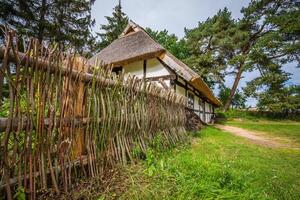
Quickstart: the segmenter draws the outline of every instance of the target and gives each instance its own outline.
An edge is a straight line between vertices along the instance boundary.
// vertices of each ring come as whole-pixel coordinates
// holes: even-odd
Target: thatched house
[[[124,69],[126,75],[127,74],[135,75],[140,78],[144,78],[148,81],[154,81],[163,86],[161,87],[167,87],[188,98],[188,107],[194,110],[194,111],[204,122],[209,123],[214,113],[214,108],[221,105],[220,101],[213,95],[210,89],[197,73],[192,70],[186,65],[174,56],[147,34],[143,28],[131,21],[130,22],[118,39],[113,42],[89,60],[90,63],[94,63],[97,60],[113,66],[116,73]]]

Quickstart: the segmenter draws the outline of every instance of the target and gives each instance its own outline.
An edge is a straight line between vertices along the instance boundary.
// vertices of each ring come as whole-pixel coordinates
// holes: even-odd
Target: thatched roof
[[[215,97],[210,89],[200,76],[185,64],[165,49],[151,37],[148,34],[143,28],[131,21],[130,21],[128,25],[120,36],[120,37],[89,60],[92,65],[96,60],[105,64],[111,64],[115,66],[119,65],[123,65],[131,62],[158,57],[167,65],[179,76],[181,77],[202,93],[209,100],[215,105],[220,106],[221,102]]]
[[[142,31],[133,32],[119,38],[113,42],[89,60],[89,62],[94,63],[96,60],[101,61],[105,64],[111,64],[116,65],[133,62],[139,60],[154,58],[159,56],[166,51],[162,46],[154,41],[149,35]]]
[[[189,67],[169,52],[168,51],[160,57],[162,60],[164,62],[172,69],[176,72],[175,73],[187,81],[195,88],[199,91],[205,96],[214,104],[220,107],[221,103],[217,98],[216,98],[210,89],[200,76]]]

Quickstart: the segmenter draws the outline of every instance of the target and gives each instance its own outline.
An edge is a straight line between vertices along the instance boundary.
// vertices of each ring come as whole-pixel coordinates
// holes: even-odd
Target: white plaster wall
[[[182,87],[178,85],[176,85],[176,92],[177,94],[181,94],[181,95],[185,96],[185,88]]]
[[[170,75],[170,73],[166,68],[166,67],[161,64],[157,58],[153,58],[155,59],[151,59],[147,60],[146,74],[146,78],[151,77],[155,77],[167,75]]]
[[[123,67],[125,74],[125,78],[128,77],[129,74],[137,76],[139,78],[143,78],[143,62],[145,61],[141,60],[143,61],[139,61],[128,64],[123,66]]]
[[[210,112],[211,113],[212,111],[212,105],[209,103],[205,102],[205,104],[206,112]],[[206,123],[210,123],[211,122],[212,114],[207,114],[206,115]]]
[[[200,109],[199,106],[199,97],[195,96],[194,97],[194,108],[195,110],[199,110]]]

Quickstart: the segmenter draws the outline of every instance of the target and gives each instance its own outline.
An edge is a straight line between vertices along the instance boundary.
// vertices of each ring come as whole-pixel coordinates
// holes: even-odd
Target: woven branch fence
[[[110,167],[118,163],[125,164],[135,159],[134,152],[138,151],[145,153],[148,147],[158,135],[162,138],[162,146],[166,148],[187,139],[184,126],[186,121],[185,109],[186,101],[185,97],[177,95],[170,90],[166,90],[152,83],[147,83],[134,77],[124,78],[124,74],[116,75],[110,69],[97,66],[88,66],[84,58],[60,52],[55,48],[45,48],[35,39],[28,40],[22,47],[24,53],[19,53],[19,42],[13,31],[7,31],[5,44],[0,48],[0,59],[2,63],[0,74],[1,113],[0,124],[0,139],[1,143],[0,156],[0,194],[11,200],[17,188],[23,187],[31,200],[36,198],[36,192],[40,189],[52,188],[58,193],[69,190],[76,177],[94,177],[100,175],[106,167]],[[4,91],[5,84],[9,86],[6,95]]]

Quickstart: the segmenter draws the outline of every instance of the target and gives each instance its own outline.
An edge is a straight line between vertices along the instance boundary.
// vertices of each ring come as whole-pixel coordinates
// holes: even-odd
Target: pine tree
[[[190,55],[186,60],[187,64],[202,77],[211,88],[215,86],[216,82],[222,85],[224,82],[224,77],[229,74],[225,73],[228,66],[228,62],[232,57],[234,53],[236,42],[231,41],[234,34],[239,35],[239,32],[237,31],[235,22],[232,18],[230,13],[227,8],[222,9],[224,10],[219,10],[217,14],[203,22],[199,22],[198,27],[191,29],[185,29],[187,47]]]
[[[37,10],[37,6],[34,0],[23,1],[21,0],[14,1],[8,0],[0,0],[0,24],[4,25],[8,25],[17,30],[20,35],[23,35],[34,36],[35,34],[36,29],[33,28],[35,25],[35,15]],[[32,28],[30,28],[31,25]]]
[[[174,56],[181,60],[183,60],[187,58],[189,56],[188,51],[186,46],[186,42],[184,39],[180,39],[179,41],[178,37],[174,34],[169,34],[167,30],[160,31],[156,31],[149,29],[151,28],[146,28],[147,33],[160,44],[165,48],[171,52]]]
[[[91,28],[95,25],[95,20],[91,16],[91,7],[96,0],[85,1],[71,0],[54,0],[53,3],[50,14],[53,18],[53,22],[50,28],[52,40],[61,44],[62,44],[64,49],[69,48],[74,48],[77,52],[82,53],[86,53],[90,51],[91,46],[95,39],[91,33]]]
[[[248,97],[252,97],[257,99],[258,101],[257,105],[259,109],[264,110],[275,112],[286,112],[286,113],[290,112],[299,111],[300,105],[299,86],[286,86],[287,81],[290,79],[290,74],[282,70],[282,66],[275,63],[269,63],[269,65],[264,67],[259,70],[261,75],[253,80],[249,81],[244,89],[245,93]]]
[[[55,42],[60,43],[63,48],[74,48],[76,51],[81,53],[89,51],[91,45],[95,39],[91,33],[91,29],[95,22],[91,16],[91,7],[95,0],[84,1],[72,0],[30,0],[24,1],[20,0],[14,1],[0,0],[1,7],[0,10],[0,22],[9,24],[16,29],[19,35],[31,36],[37,38],[41,41]]]
[[[101,25],[100,28],[101,32],[96,34],[99,36],[100,36],[101,41],[100,42],[98,45],[98,49],[100,50],[104,48],[110,44],[116,39],[117,39],[122,32],[124,30],[128,23],[128,18],[126,14],[122,11],[121,0],[119,0],[119,3],[113,10],[112,16],[105,16],[105,17],[108,22],[109,23],[105,25]]]
[[[258,70],[266,66],[271,62],[282,65],[288,62],[299,61],[300,50],[299,41],[300,37],[299,30],[299,21],[300,15],[298,1],[284,0],[272,0],[268,1],[260,0],[258,1],[251,1],[248,7],[242,9],[243,18],[239,20],[233,20],[230,13],[225,9],[203,23],[199,23],[198,27],[192,30],[188,30],[186,35],[191,54],[190,62],[201,69],[202,65],[206,70],[205,74],[213,74],[221,80],[225,75],[232,74],[235,76],[234,81],[229,97],[224,106],[224,110],[228,109],[236,91],[243,73],[247,71]]]
[[[63,50],[71,48],[82,54],[83,53],[90,53],[95,43],[95,39],[91,33],[91,28],[95,23],[91,16],[91,7],[95,0],[86,1],[70,0],[18,0],[14,1],[10,0],[0,0],[0,23],[9,25],[13,28],[17,30],[18,35],[23,36],[29,36],[37,38],[41,41],[54,42],[59,43]],[[4,76],[0,71],[0,90],[2,92]],[[20,46],[19,50],[23,51]],[[0,95],[0,99],[2,99],[1,94]]]
[[[246,106],[246,96],[241,91],[237,90],[235,94],[232,102],[231,105],[234,108],[245,108]],[[221,86],[220,89],[218,97],[220,101],[221,101],[224,106],[230,94],[231,89],[230,88],[225,86]]]

